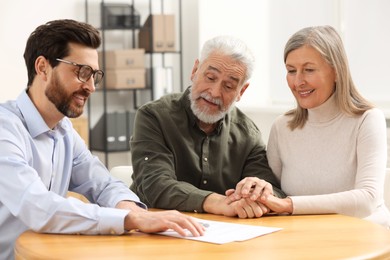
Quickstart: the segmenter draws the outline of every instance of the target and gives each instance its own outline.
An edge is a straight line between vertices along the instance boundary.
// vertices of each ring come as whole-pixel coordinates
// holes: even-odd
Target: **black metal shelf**
[[[99,27],[101,28],[96,28],[101,31],[103,30],[107,31],[122,30],[120,31],[126,30],[128,31],[139,30],[142,28],[140,27],[129,28],[123,27],[124,28],[118,27]]]
[[[178,41],[176,51],[167,51],[157,52],[145,51],[145,58],[149,63],[146,84],[145,88],[107,88],[106,77],[103,78],[102,87],[97,89],[88,102],[88,116],[89,142],[90,150],[104,153],[105,164],[108,168],[108,154],[115,152],[123,152],[130,151],[130,148],[122,149],[109,149],[106,141],[103,146],[97,149],[90,145],[94,143],[92,133],[91,121],[94,111],[91,104],[94,100],[100,98],[100,105],[102,112],[102,118],[99,118],[102,122],[103,127],[102,132],[103,137],[107,137],[109,124],[107,121],[109,108],[114,104],[109,102],[109,95],[116,93],[124,93],[128,95],[129,103],[134,111],[138,109],[142,101],[138,100],[138,96],[149,96],[149,101],[154,99],[154,87],[153,70],[157,64],[154,64],[154,58],[157,54],[161,56],[160,66],[165,67],[165,55],[179,55],[178,67],[180,71],[175,73],[179,78],[180,90],[183,90],[183,77],[182,69],[183,67],[181,31],[182,23],[182,7],[181,0],[175,0],[177,3],[177,14],[178,20],[175,22],[179,29],[176,33]],[[106,33],[118,31],[130,32],[131,42],[130,48],[137,48],[136,37],[136,33],[142,29],[141,23],[134,26],[107,26],[106,3],[111,4],[116,0],[108,1],[100,0],[100,25],[95,27],[100,30],[102,38],[102,43],[101,50],[103,53],[103,57],[101,61],[101,68],[104,72],[106,65],[105,56],[107,44],[110,40]],[[152,14],[152,2],[156,3],[156,1],[148,0],[129,0],[128,2],[133,11],[137,8],[137,4],[145,6],[143,10],[150,15]],[[85,0],[86,16],[86,22],[89,22],[89,7],[88,3],[94,0]],[[160,13],[164,15],[164,5],[166,0],[160,0]],[[153,41],[152,36],[150,38],[150,45]]]
[[[151,89],[150,87],[146,87],[144,88],[115,88],[117,89],[106,88],[105,90],[103,89],[97,89],[94,91],[99,92],[103,92],[103,91],[115,93],[113,92],[126,92],[143,91],[150,91]]]

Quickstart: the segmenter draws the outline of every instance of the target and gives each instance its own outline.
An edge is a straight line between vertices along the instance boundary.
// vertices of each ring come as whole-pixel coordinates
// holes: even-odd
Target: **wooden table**
[[[67,235],[40,234],[29,231],[21,235],[16,243],[15,249],[16,259],[137,259],[200,259],[205,260],[232,259],[236,260],[267,259],[363,259],[390,259],[390,230],[364,220],[340,215],[274,216],[269,216],[256,219],[241,219],[205,214],[188,213],[198,218],[236,223],[284,228],[280,231],[242,242],[236,242],[220,245],[158,235],[145,234],[136,232],[120,236],[105,236]]]

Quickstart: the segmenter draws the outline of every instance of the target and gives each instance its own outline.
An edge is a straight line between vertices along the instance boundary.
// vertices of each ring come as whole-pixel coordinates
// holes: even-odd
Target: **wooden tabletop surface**
[[[200,259],[204,260],[231,259],[239,260],[260,259],[377,259],[390,259],[390,230],[365,220],[339,215],[274,216],[268,216],[256,219],[244,219],[232,218],[208,214],[185,213],[198,218],[235,223],[284,228],[279,231],[242,242],[234,242],[221,245],[151,234],[135,232],[119,236],[99,235],[95,236],[77,235],[40,234],[29,231],[21,235],[16,243],[15,249],[16,259],[138,259]]]

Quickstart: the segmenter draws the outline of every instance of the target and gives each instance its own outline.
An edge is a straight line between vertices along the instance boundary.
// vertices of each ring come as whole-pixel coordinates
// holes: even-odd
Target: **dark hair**
[[[27,86],[31,86],[31,85],[36,74],[35,67],[35,61],[40,56],[44,56],[49,61],[51,66],[54,67],[58,64],[57,58],[62,58],[69,55],[69,43],[75,43],[92,48],[96,49],[100,46],[101,42],[99,31],[89,24],[68,19],[64,19],[62,20],[58,20],[50,21],[36,28],[34,32],[32,32],[27,41],[24,56],[25,61],[28,73],[28,81]]]

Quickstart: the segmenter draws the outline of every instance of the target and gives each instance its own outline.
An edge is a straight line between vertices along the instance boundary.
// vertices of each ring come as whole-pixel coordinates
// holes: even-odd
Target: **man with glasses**
[[[0,166],[1,170],[0,187],[0,259],[14,259],[13,250],[15,241],[20,234],[29,229],[39,232],[52,233],[107,234],[122,234],[128,230],[137,229],[144,232],[156,232],[171,228],[184,236],[187,228],[194,236],[202,235],[205,229],[195,220],[176,211],[149,212],[136,195],[123,183],[111,177],[107,169],[96,157],[92,155],[81,138],[72,127],[69,119],[80,116],[88,98],[95,90],[95,86],[102,80],[104,73],[98,69],[98,58],[97,49],[100,45],[101,39],[97,30],[90,25],[70,20],[55,20],[40,26],[31,34],[27,42],[24,55],[28,73],[27,89],[23,90],[16,100],[0,104]],[[85,203],[73,198],[65,198],[69,190],[85,195],[93,203]]]

